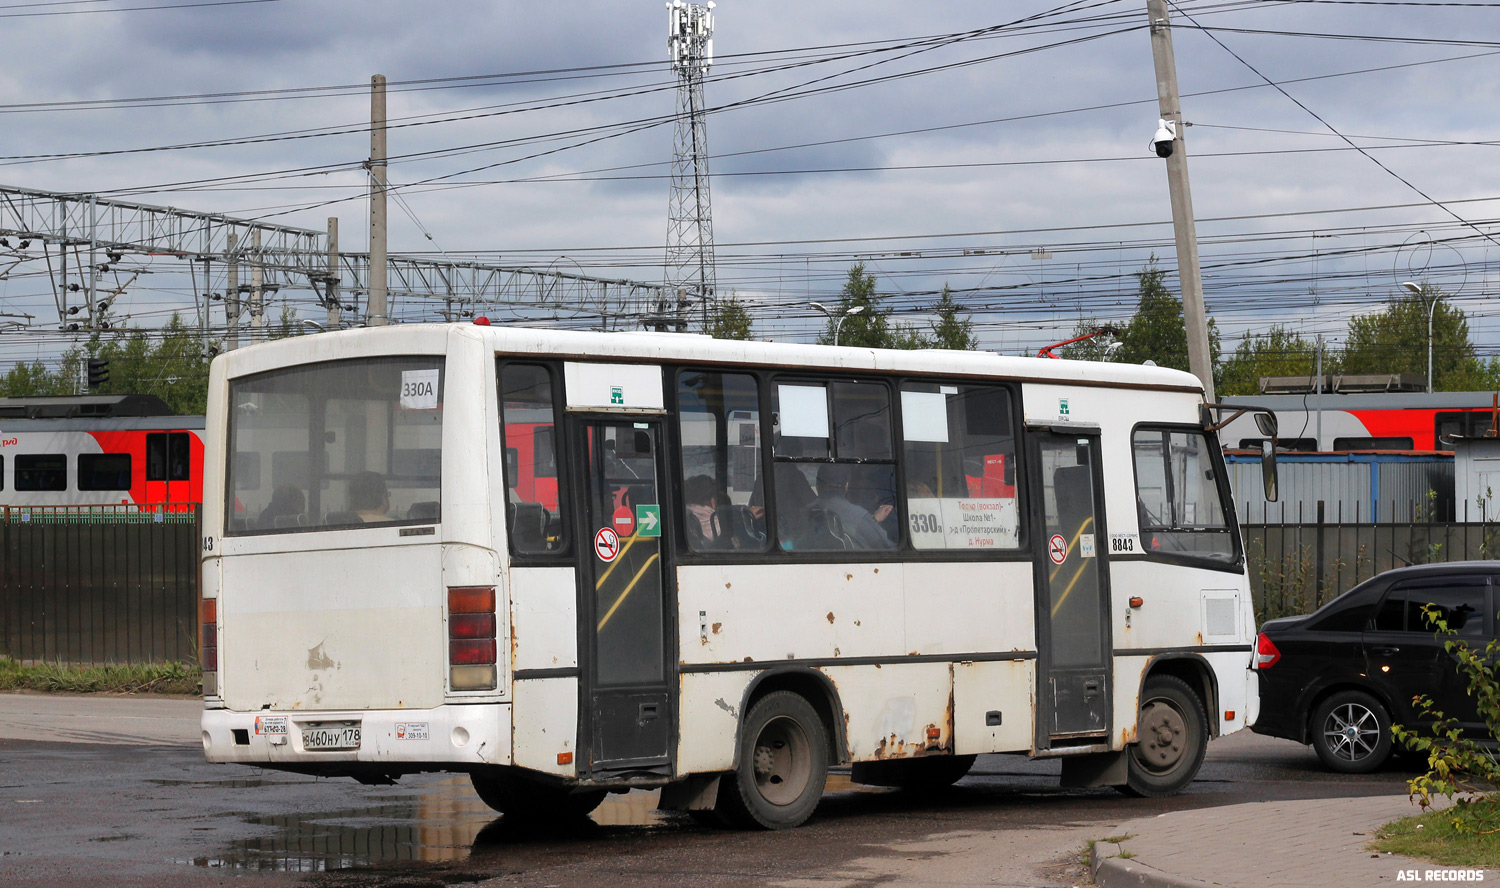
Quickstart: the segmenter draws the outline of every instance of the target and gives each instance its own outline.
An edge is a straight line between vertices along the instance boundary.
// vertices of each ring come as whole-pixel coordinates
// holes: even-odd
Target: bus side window
[[[909,531],[914,548],[929,550],[956,549],[1016,549],[1021,545],[1020,510],[1016,480],[1017,445],[1012,426],[1012,402],[1010,390],[1000,386],[908,382],[901,387],[901,404]]]
[[[531,364],[504,364],[499,370],[504,466],[507,494],[507,531],[512,552],[522,555],[560,554],[566,550],[568,526],[560,493],[559,464],[555,448],[556,390],[547,366]]]
[[[689,550],[696,552],[721,551],[765,551],[766,545],[764,495],[762,477],[759,389],[756,379],[746,374],[685,370],[678,375],[678,412],[681,482],[684,499],[683,529]]]

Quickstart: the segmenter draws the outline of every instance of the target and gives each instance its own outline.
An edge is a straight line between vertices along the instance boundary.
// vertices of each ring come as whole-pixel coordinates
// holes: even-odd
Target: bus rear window
[[[444,376],[442,358],[422,356],[363,359],[300,366],[233,380],[230,386],[229,449],[235,456],[228,464],[226,502],[230,534],[291,532],[301,530],[363,527],[373,523],[435,523],[440,519],[441,439]],[[270,465],[269,478],[259,467]]]

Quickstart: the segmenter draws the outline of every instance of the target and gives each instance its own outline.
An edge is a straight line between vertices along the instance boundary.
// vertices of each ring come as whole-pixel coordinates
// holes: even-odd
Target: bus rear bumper
[[[299,712],[204,710],[201,723],[205,757],[209,762],[250,764],[316,772],[326,765],[330,773],[349,772],[352,765],[388,766],[397,772],[412,764],[411,770],[462,770],[474,765],[503,765],[511,763],[511,705],[488,703],[469,705],[452,705],[430,710],[392,710]],[[320,743],[333,748],[316,748]]]

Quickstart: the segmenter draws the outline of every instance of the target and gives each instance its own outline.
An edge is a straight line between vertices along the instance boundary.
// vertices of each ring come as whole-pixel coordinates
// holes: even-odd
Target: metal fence
[[[1402,522],[1327,522],[1319,515],[1309,522],[1243,525],[1252,592],[1258,620],[1308,613],[1359,583],[1382,572],[1404,565],[1500,558],[1500,524],[1492,522],[1436,522],[1417,520]]]
[[[0,510],[0,653],[25,662],[112,664],[176,661],[195,662],[197,658],[199,512],[196,506],[177,503],[163,506],[46,507],[6,507]]]

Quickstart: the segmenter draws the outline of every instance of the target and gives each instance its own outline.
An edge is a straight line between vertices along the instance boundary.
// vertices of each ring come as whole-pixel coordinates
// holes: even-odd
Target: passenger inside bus
[[[846,548],[863,549],[886,549],[895,548],[891,538],[872,513],[849,499],[851,469],[847,464],[825,463],[818,469],[817,482],[818,496],[809,510],[810,523],[817,527],[819,511],[833,520],[827,521],[827,529],[842,541]],[[886,504],[885,509],[893,508]]]
[[[392,520],[389,514],[390,500],[384,478],[374,472],[366,471],[355,475],[349,483],[348,494],[348,505],[362,522],[379,522]]]
[[[690,546],[695,550],[724,548],[730,541],[730,536],[720,524],[718,485],[710,476],[701,474],[689,478],[684,484],[684,496],[689,514],[686,521]]]
[[[304,523],[305,498],[301,489],[296,484],[282,484],[275,488],[269,504],[263,509],[258,518],[257,525],[261,530],[279,527],[298,526]]]

